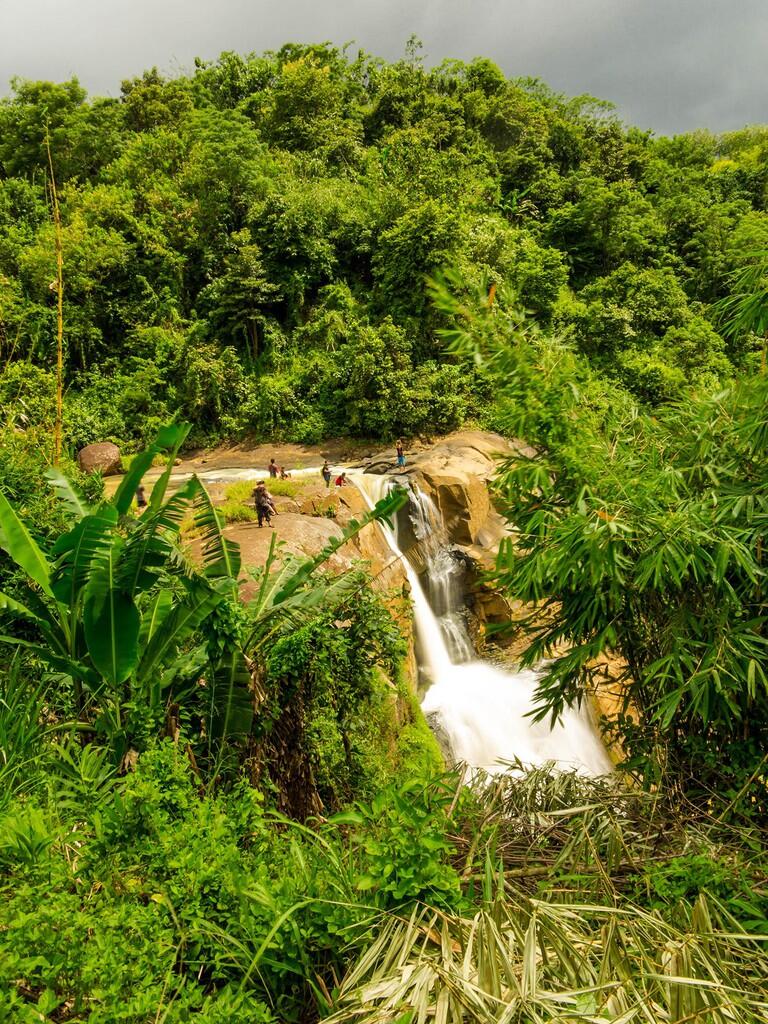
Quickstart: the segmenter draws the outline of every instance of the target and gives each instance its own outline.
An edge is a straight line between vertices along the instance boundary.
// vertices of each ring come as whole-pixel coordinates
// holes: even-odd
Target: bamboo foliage
[[[768,628],[763,551],[768,512],[768,384],[765,374],[743,379],[717,393],[690,393],[684,402],[646,412],[620,387],[597,374],[565,340],[547,335],[526,318],[513,293],[500,288],[492,308],[482,294],[467,302],[461,281],[452,277],[433,284],[433,300],[452,325],[442,332],[453,354],[483,363],[496,382],[506,410],[505,432],[526,440],[533,448],[501,460],[494,486],[512,530],[499,549],[495,582],[511,597],[526,604],[517,624],[528,640],[523,665],[548,660],[538,688],[537,717],[555,717],[594,688],[595,659],[618,652],[625,666],[618,686],[648,727],[666,738],[695,735],[731,742],[752,734],[758,740],[768,725]],[[754,300],[764,316],[764,295]]]
[[[452,917],[430,908],[416,909],[408,918],[391,918],[341,982],[330,1024],[470,1024],[542,1024],[610,1021],[623,1024],[679,1024],[698,1019],[713,1024],[757,1024],[768,1020],[768,952],[760,938],[745,934],[730,919],[711,924],[717,913],[702,894],[682,930],[670,925],[657,915],[638,908],[546,903],[508,891],[471,918]]]

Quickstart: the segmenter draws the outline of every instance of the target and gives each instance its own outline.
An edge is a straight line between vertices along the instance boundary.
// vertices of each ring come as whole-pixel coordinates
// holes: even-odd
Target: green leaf
[[[98,674],[81,663],[69,658],[64,655],[55,653],[50,647],[7,635],[0,635],[0,643],[22,647],[35,655],[50,668],[54,671],[81,681],[89,687],[94,692],[100,688],[102,682]]]
[[[202,536],[202,554],[205,575],[212,579],[225,577],[236,581],[240,571],[241,562],[239,545],[224,536],[219,518],[208,493],[201,483],[195,502],[196,508],[194,522],[196,528]]]
[[[51,485],[57,496],[76,518],[80,519],[89,514],[92,510],[81,494],[61,471],[56,467],[50,467],[45,471],[44,475]]]
[[[124,681],[140,661],[138,641],[141,621],[139,613],[130,595],[118,587],[116,580],[117,568],[123,541],[116,537],[95,565],[84,594],[83,619],[86,643],[92,662],[101,674],[114,686]]]
[[[3,592],[0,592],[0,611],[4,611],[9,612],[16,617],[37,623],[41,622],[38,616],[26,606]]]
[[[167,658],[175,652],[178,646],[191,636],[204,620],[223,599],[222,595],[198,579],[182,580],[188,588],[188,595],[176,604],[172,611],[165,618],[161,629],[157,629],[142,654],[137,673],[137,680],[145,681],[154,673],[161,672]]]
[[[74,608],[80,593],[87,583],[94,560],[102,556],[111,542],[113,530],[117,522],[117,510],[106,504],[92,514],[81,519],[73,529],[59,537],[51,552],[57,559],[52,580],[52,588],[55,598],[70,609]]]
[[[53,596],[50,584],[51,569],[43,553],[31,536],[2,492],[0,490],[0,546],[27,575],[45,591],[49,596]]]
[[[152,595],[149,605],[145,610],[142,619],[139,640],[141,650],[145,649],[155,635],[163,626],[174,605],[174,595],[172,591],[167,589],[159,589]]]
[[[184,484],[166,504],[155,510],[150,507],[141,517],[127,537],[120,565],[120,583],[133,597],[138,590],[150,588],[154,583],[159,569],[168,566],[171,557],[177,550],[173,544],[191,502],[198,492],[201,484],[194,477]]]
[[[389,523],[393,515],[408,502],[408,496],[403,488],[395,488],[359,521],[352,520],[344,530],[342,537],[334,539],[313,558],[301,562],[272,602],[276,605],[284,601],[302,587],[316,570],[327,562],[340,547],[354,537],[372,521],[383,521]]]
[[[244,739],[250,732],[254,715],[253,700],[250,690],[250,675],[241,652],[233,650],[223,662],[216,667],[209,682],[210,692],[210,708],[209,727],[211,737],[218,740]]]
[[[188,435],[192,424],[178,424],[179,431],[172,444],[168,446],[170,450],[164,472],[152,488],[149,504],[151,512],[159,509],[163,502],[173,469],[176,457],[181,446]]]

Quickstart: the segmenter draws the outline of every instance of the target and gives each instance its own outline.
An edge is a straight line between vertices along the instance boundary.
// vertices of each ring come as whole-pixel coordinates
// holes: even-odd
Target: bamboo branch
[[[56,371],[56,408],[54,434],[54,450],[53,459],[54,465],[58,465],[61,456],[63,407],[63,255],[60,212],[50,144],[50,137],[46,126],[45,140],[50,178],[50,187],[55,234],[55,245],[57,268],[56,288],[57,292],[57,348]]]

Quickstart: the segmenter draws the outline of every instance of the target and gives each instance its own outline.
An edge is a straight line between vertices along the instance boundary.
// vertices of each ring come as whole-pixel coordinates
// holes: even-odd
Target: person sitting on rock
[[[282,465],[278,467],[279,477],[282,480],[289,479],[291,475],[289,471]]]
[[[273,499],[266,487],[264,481],[259,481],[256,486],[253,492],[254,501],[258,522],[258,527],[262,528],[264,520],[266,520],[268,527],[273,528],[271,521],[272,516],[276,514],[276,510]]]
[[[278,467],[274,458],[271,458],[268,468],[268,471],[271,478],[277,478],[278,474]]]
[[[143,484],[138,485],[135,496],[137,505],[139,512],[143,511],[147,506],[147,502],[145,494],[145,488]]]
[[[335,480],[335,487],[344,487],[347,483],[346,476],[346,472],[342,472]]]

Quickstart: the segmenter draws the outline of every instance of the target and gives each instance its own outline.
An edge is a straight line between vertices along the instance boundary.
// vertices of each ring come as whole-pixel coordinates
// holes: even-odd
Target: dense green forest
[[[55,328],[55,246],[49,207],[47,137],[61,199],[66,307],[66,442],[74,448],[95,440],[148,441],[171,415],[193,423],[192,444],[249,434],[308,441],[339,433],[381,437],[450,430],[469,418],[493,422],[488,379],[447,357],[434,332],[441,325],[425,299],[425,277],[444,265],[458,266],[469,280],[513,285],[525,306],[645,403],[677,398],[685,386],[715,387],[755,364],[749,332],[723,337],[716,303],[731,291],[730,280],[768,240],[768,129],[753,128],[719,137],[703,132],[664,140],[622,125],[605,102],[555,95],[541,81],[509,80],[487,59],[424,68],[416,45],[396,64],[324,46],[287,46],[277,53],[244,57],[231,53],[170,81],[153,70],[123,84],[120,99],[89,99],[75,80],[62,84],[20,81],[0,104],[0,395],[5,413],[24,426],[50,419]]]
[[[538,80],[509,80],[487,59],[425,68],[415,42],[395,64],[322,46],[290,46],[264,56],[228,54],[172,80],[151,71],[123,84],[120,99],[88,99],[78,83],[15,82],[0,117],[0,1024],[423,1024],[765,1024],[768,1020],[768,654],[765,535],[768,516],[768,128],[660,139],[623,125],[605,102],[556,95]],[[545,767],[483,779],[446,767],[407,678],[408,595],[374,590],[366,566],[330,571],[337,548],[404,504],[399,490],[313,557],[288,556],[275,540],[263,564],[246,566],[207,490],[195,476],[173,486],[172,466],[183,449],[241,438],[317,442],[338,434],[384,440],[446,432],[467,422],[492,428],[528,446],[499,465],[493,496],[511,528],[491,580],[518,607],[524,664],[543,664],[536,715],[552,717],[590,692],[599,657],[617,658],[625,702],[604,726],[620,761],[613,776],[595,780]],[[64,459],[50,469],[56,402],[57,267],[51,167],[61,210],[64,294]],[[106,439],[135,454],[114,493],[70,459],[83,444]],[[146,471],[164,464],[140,515],[132,498]]]

